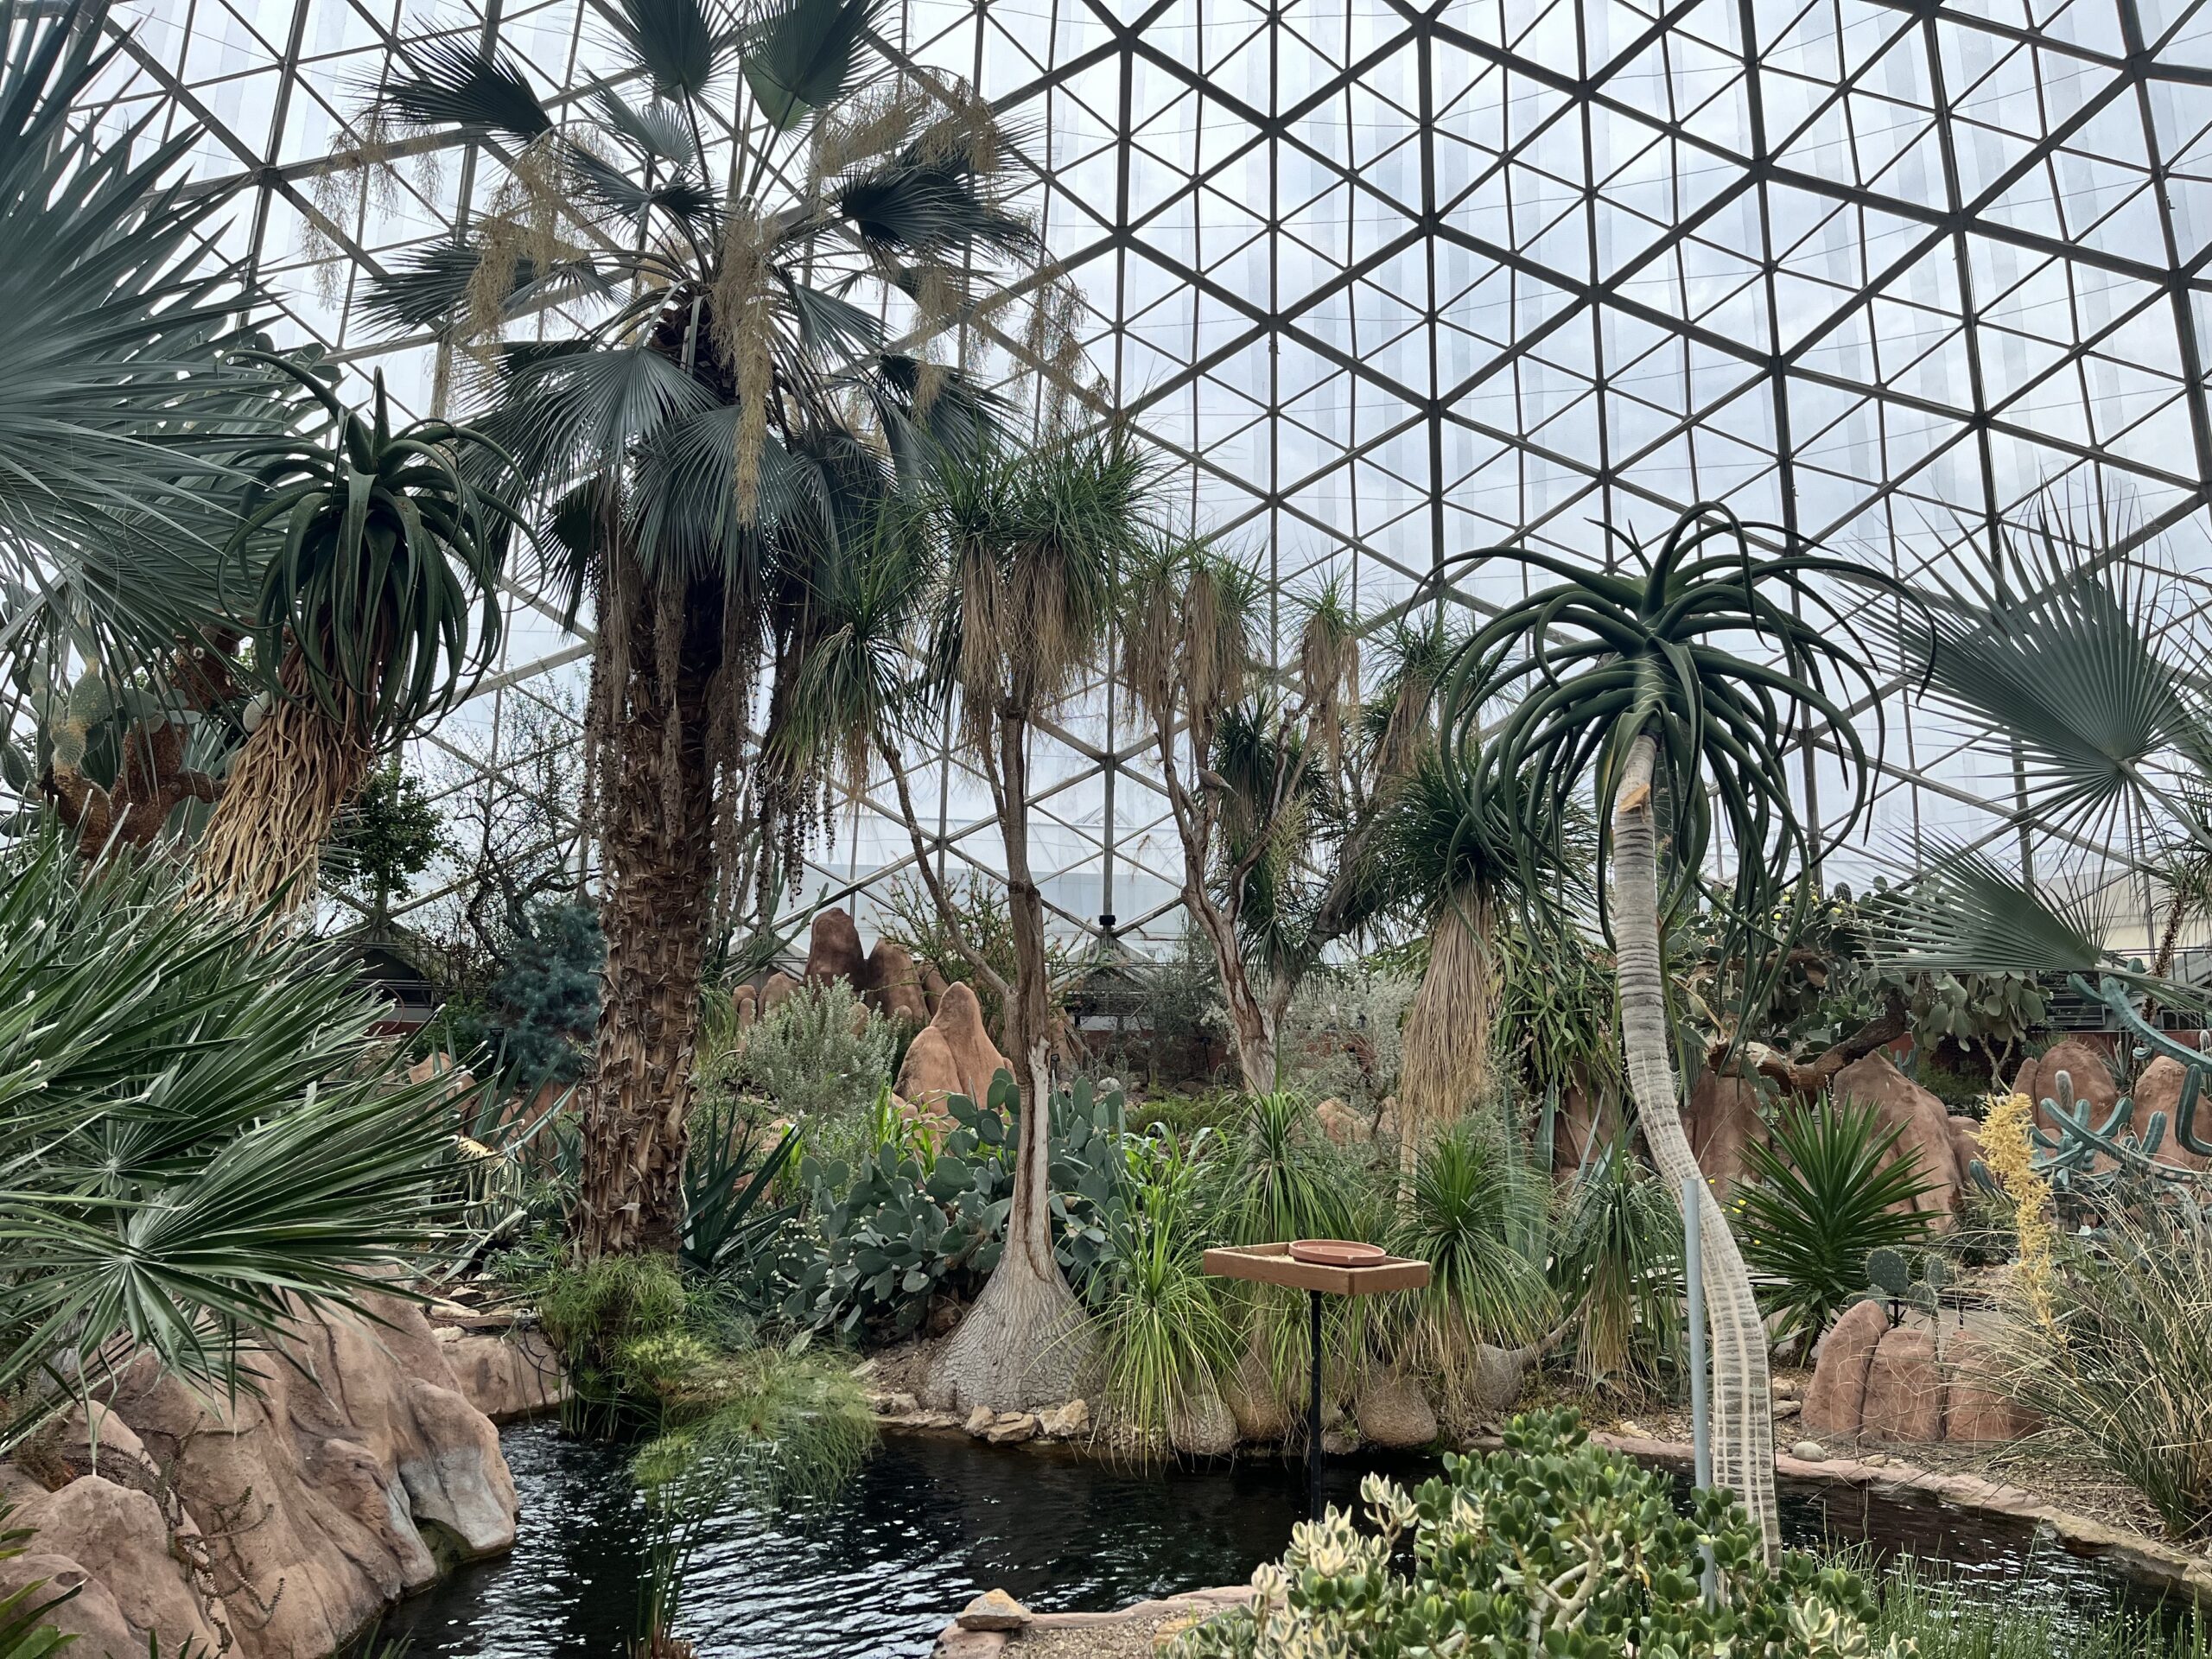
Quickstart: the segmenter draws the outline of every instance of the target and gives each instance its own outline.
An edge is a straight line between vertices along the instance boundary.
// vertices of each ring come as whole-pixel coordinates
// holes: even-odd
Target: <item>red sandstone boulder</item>
[[[784,1004],[799,989],[800,982],[781,969],[777,969],[769,975],[760,988],[758,1005],[760,1016],[765,1018]]]
[[[971,986],[961,982],[947,988],[931,1025],[943,1033],[960,1076],[963,1090],[980,1104],[986,1101],[996,1071],[1011,1069],[1007,1059],[999,1052],[985,1027],[977,997]]]
[[[871,1006],[888,1019],[906,1020],[917,1027],[926,1024],[932,1015],[924,992],[922,976],[908,950],[891,940],[879,939],[864,964],[865,995]]]
[[[922,969],[922,984],[925,1001],[932,1017],[942,1005],[943,999],[949,987],[942,975],[933,964]]]
[[[1744,1179],[1745,1147],[1766,1138],[1757,1087],[1744,1078],[1702,1071],[1690,1092],[1682,1114],[1684,1128],[1700,1169],[1717,1194],[1724,1198]]]
[[[1945,1440],[1962,1443],[2011,1442],[2032,1431],[2032,1418],[1995,1387],[2001,1357],[1972,1335],[1962,1334],[1952,1339],[1946,1357],[1947,1392],[1945,1412]]]
[[[1942,1440],[1944,1423],[1944,1381],[1933,1338],[1923,1332],[1901,1327],[1888,1331],[1878,1341],[1868,1367],[1859,1428],[1862,1436],[1885,1441],[1932,1442]]]
[[[1805,1395],[1801,1418],[1807,1433],[1817,1436],[1853,1436],[1859,1432],[1870,1367],[1878,1345],[1890,1328],[1886,1313],[1878,1303],[1860,1302],[1847,1311],[1821,1342],[1813,1381]]]
[[[851,915],[839,907],[817,912],[811,921],[809,953],[803,976],[806,985],[823,985],[841,977],[859,988],[865,959],[855,924]]]
[[[73,1603],[56,1610],[54,1621],[60,1629],[82,1630],[86,1652],[99,1653],[111,1605],[131,1636],[131,1647],[113,1652],[145,1652],[153,1639],[164,1653],[182,1653],[189,1642],[213,1655],[229,1635],[227,1611],[220,1600],[195,1592],[156,1497],[157,1478],[149,1472],[142,1489],[117,1484],[95,1473],[77,1479],[14,1511],[9,1524],[36,1529],[33,1543],[40,1556],[57,1558],[63,1575],[73,1567],[95,1580],[101,1591],[81,1625],[63,1616]],[[51,1561],[41,1572],[55,1573]]]
[[[1882,1128],[1898,1131],[1896,1154],[1916,1156],[1920,1179],[1930,1188],[1914,1199],[1892,1207],[1929,1213],[1943,1224],[1955,1211],[1960,1185],[1949,1116],[1938,1096],[1904,1076],[1885,1053],[1878,1052],[1846,1065],[1835,1077],[1831,1089],[1834,1100],[1871,1106]]]
[[[733,1009],[736,1029],[741,1033],[748,1030],[757,1022],[759,1015],[759,995],[751,986],[741,986],[733,996]]]
[[[1959,1192],[1962,1194],[1971,1190],[1972,1166],[1981,1156],[1980,1140],[1980,1122],[1971,1116],[1954,1114],[1948,1117],[1946,1125],[1951,1146],[1954,1178]]]
[[[918,1032],[907,1047],[894,1088],[895,1093],[926,1110],[942,1110],[947,1096],[967,1092],[956,1058],[942,1029],[929,1024]]]
[[[1601,1120],[1587,1090],[1572,1084],[1561,1091],[1554,1135],[1552,1166],[1554,1173],[1570,1176],[1596,1157],[1602,1147],[1613,1142],[1620,1128],[1619,1110],[1616,1104],[1606,1103]]]
[[[1370,1122],[1340,1099],[1332,1096],[1319,1102],[1313,1109],[1316,1121],[1327,1138],[1339,1147],[1369,1140],[1373,1133]]]
[[[2088,1103],[2093,1121],[2101,1121],[2119,1098],[2120,1090],[2106,1052],[2079,1037],[2069,1037],[2056,1044],[2043,1055],[2023,1064],[2013,1083],[2013,1091],[2025,1094],[2037,1103],[2038,1121],[2048,1129],[2054,1126],[2040,1104],[2046,1099],[2056,1101],[2060,1097],[2059,1075],[2065,1072],[2075,1103]]]
[[[459,1393],[495,1424],[513,1421],[556,1410],[568,1394],[564,1370],[540,1331],[523,1330],[506,1332],[474,1332],[450,1325],[434,1326]]]
[[[2133,1107],[2130,1127],[2139,1136],[2145,1131],[2153,1113],[2164,1112],[2166,1128],[2154,1160],[2174,1167],[2204,1170],[2212,1160],[2189,1151],[2179,1143],[2176,1135],[2177,1116],[2186,1072],[2181,1063],[2167,1056],[2158,1056],[2144,1069],[2133,1093]],[[2212,1141],[2212,1087],[2201,1086],[2194,1128],[2198,1139]]]

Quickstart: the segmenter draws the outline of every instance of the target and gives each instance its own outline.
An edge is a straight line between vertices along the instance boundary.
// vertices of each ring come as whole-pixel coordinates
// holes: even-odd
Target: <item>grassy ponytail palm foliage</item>
[[[203,890],[255,909],[279,897],[294,905],[312,892],[311,874],[341,810],[359,788],[380,752],[451,706],[497,650],[502,617],[497,593],[510,510],[463,478],[461,461],[483,442],[467,429],[433,421],[394,429],[380,372],[367,417],[344,406],[315,374],[285,359],[264,359],[300,382],[328,413],[333,429],[327,442],[272,440],[245,452],[259,463],[232,545],[260,564],[259,591],[252,608],[256,662],[266,665],[271,702],[238,754],[197,853]],[[257,546],[264,534],[282,539],[271,551]]]
[[[681,1175],[703,956],[713,916],[753,899],[825,813],[823,773],[754,766],[794,713],[801,670],[836,626],[824,617],[859,531],[887,495],[918,487],[942,454],[973,451],[995,407],[959,370],[928,361],[901,340],[963,323],[1004,300],[1002,280],[1039,256],[1031,227],[1004,202],[1017,170],[987,104],[950,77],[893,75],[869,48],[874,0],[773,0],[733,13],[705,0],[625,0],[613,7],[616,70],[560,118],[511,60],[460,44],[419,54],[380,100],[388,125],[485,135],[509,160],[466,245],[433,249],[375,289],[373,306],[395,330],[429,328],[489,372],[493,404],[483,424],[515,456],[518,491],[541,518],[550,588],[574,615],[589,601],[597,626],[588,720],[607,955],[577,1230],[587,1254],[675,1249],[682,1231]],[[1052,329],[1031,330],[1039,359],[1056,359]],[[765,675],[766,733],[755,725],[755,690]]]
[[[1611,877],[1599,913],[1616,949],[1626,1068],[1646,1140],[1673,1191],[1694,1182],[1714,1349],[1715,1481],[1737,1491],[1758,1520],[1770,1556],[1777,1549],[1767,1336],[1740,1250],[1689,1147],[1681,1119],[1666,1002],[1664,919],[1693,900],[1718,833],[1736,855],[1728,901],[1747,1007],[1780,957],[1767,925],[1800,869],[1816,867],[1824,844],[1798,815],[1789,783],[1794,748],[1812,717],[1821,721],[1856,791],[1839,836],[1855,824],[1866,803],[1866,751],[1832,687],[1842,683],[1874,696],[1870,659],[1824,581],[1872,582],[1859,568],[1817,555],[1763,556],[1725,507],[1692,508],[1653,555],[1630,543],[1630,573],[1592,572],[1519,549],[1504,555],[1560,578],[1487,623],[1463,652],[1449,678],[1446,747],[1468,789],[1514,826],[1524,891],[1541,904],[1542,859],[1557,855],[1580,791],[1592,786],[1610,810],[1599,827],[1599,857]],[[1743,656],[1733,643],[1758,637],[1777,661]],[[1484,716],[1510,703],[1485,742]]]

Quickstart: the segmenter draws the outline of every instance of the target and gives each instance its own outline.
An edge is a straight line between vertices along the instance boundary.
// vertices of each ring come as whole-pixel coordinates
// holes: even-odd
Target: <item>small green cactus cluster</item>
[[[1866,1268],[1871,1287],[1859,1300],[1890,1304],[1892,1323],[1896,1322],[1903,1307],[1910,1306],[1932,1316],[1939,1311],[1941,1294],[1952,1281],[1948,1264],[1939,1252],[1929,1251],[1914,1260],[1894,1248],[1880,1248],[1867,1253]]]

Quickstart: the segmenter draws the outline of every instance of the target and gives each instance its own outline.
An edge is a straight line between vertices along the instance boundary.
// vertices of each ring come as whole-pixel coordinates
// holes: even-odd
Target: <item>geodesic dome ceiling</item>
[[[2180,573],[2183,626],[2202,602],[2212,458],[2212,0],[1985,0],[1974,4],[1777,0],[1505,0],[1421,5],[1383,0],[889,0],[879,25],[887,53],[976,80],[1026,137],[1033,211],[1085,306],[1081,332],[1110,401],[1169,458],[1177,510],[1249,550],[1285,605],[1337,573],[1370,610],[1406,603],[1444,560],[1516,539],[1589,560],[1609,556],[1601,524],[1649,536],[1701,499],[1912,581],[1980,561],[1995,525],[2031,513],[2041,492],[2113,512],[2115,546]],[[406,156],[387,189],[356,173],[360,109],[394,56],[438,34],[495,38],[546,89],[576,93],[602,67],[609,15],[597,1],[137,0],[118,14],[135,92],[205,128],[200,170],[250,182],[231,232],[284,302],[284,322],[423,405],[436,380],[433,344],[373,336],[347,310],[359,274],[454,233],[491,188],[473,144]],[[1175,933],[1176,842],[1146,758],[1104,683],[1069,709],[1038,784],[1046,897],[1071,930],[1111,912],[1122,933],[1154,944]],[[1929,836],[2002,842],[2016,795],[2009,760],[1896,702],[1876,823],[1844,874],[1908,866]],[[493,766],[503,710],[580,671],[584,649],[521,599],[506,664],[460,718],[492,741],[434,742]],[[868,887],[909,856],[906,835],[863,799],[821,855],[804,900]],[[988,872],[998,854],[982,785],[942,753],[931,768],[937,855]],[[1523,571],[1502,558],[1467,566],[1452,592],[1478,607],[1522,592]],[[2148,827],[2123,823],[2086,858],[2124,885]],[[1811,755],[1802,783],[1815,813],[1836,810],[1836,783]]]

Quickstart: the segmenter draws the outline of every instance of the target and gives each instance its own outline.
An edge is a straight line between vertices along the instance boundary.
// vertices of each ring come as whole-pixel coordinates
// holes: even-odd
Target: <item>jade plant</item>
[[[1446,1474],[1412,1491],[1371,1474],[1361,1488],[1370,1529],[1332,1507],[1323,1520],[1297,1525],[1286,1557],[1254,1573],[1252,1602],[1184,1634],[1172,1650],[1182,1659],[1392,1659],[1421,1655],[1531,1655],[1550,1659],[1614,1659],[1629,1653],[1691,1659],[1900,1659],[1910,1643],[1874,1648],[1867,1633],[1875,1603],[1858,1574],[1789,1550],[1768,1566],[1758,1527],[1727,1492],[1699,1489],[1684,1513],[1668,1476],[1590,1442],[1576,1413],[1562,1409],[1519,1415],[1506,1427],[1502,1451],[1478,1457],[1446,1456]],[[1717,1592],[1708,1596],[1702,1580],[1709,1563]],[[1410,1573],[1395,1564],[1409,1552]]]

